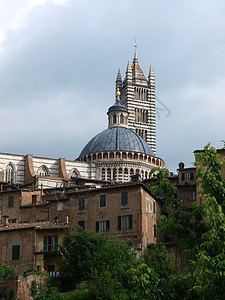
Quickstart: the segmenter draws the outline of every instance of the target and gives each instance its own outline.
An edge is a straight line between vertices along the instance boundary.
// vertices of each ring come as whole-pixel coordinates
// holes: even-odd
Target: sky
[[[107,109],[115,101],[115,79],[119,68],[124,79],[128,59],[133,60],[135,38],[137,42],[137,54],[140,65],[147,77],[151,63],[154,69],[156,81],[157,135],[157,156],[163,158],[167,168],[174,172],[182,160],[188,168],[194,160],[193,150],[202,149],[209,141],[215,148],[222,148],[224,139],[225,85],[225,2],[221,0],[188,1],[116,0],[112,1],[94,0],[0,0],[0,153],[31,154],[42,157],[65,158],[71,160],[76,159],[88,141],[99,132],[107,128]]]

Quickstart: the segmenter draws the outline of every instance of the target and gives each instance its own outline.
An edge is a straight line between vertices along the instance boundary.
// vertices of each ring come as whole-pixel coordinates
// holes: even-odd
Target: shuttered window
[[[128,215],[124,216],[118,216],[118,230],[125,229],[132,229],[132,215]]]
[[[106,221],[97,221],[96,224],[96,232],[100,231],[102,232],[109,231],[110,229],[110,221],[108,220],[104,220]]]
[[[79,198],[79,210],[84,210],[85,208],[85,198]]]
[[[78,221],[78,225],[85,230],[85,221],[81,220],[83,221]]]
[[[153,232],[155,239],[156,237],[156,226],[154,225],[153,229],[154,233]]]
[[[14,197],[13,196],[9,196],[8,199],[8,207],[13,207],[14,201]]]
[[[20,258],[20,245],[13,245],[12,248],[12,260],[19,260]]]
[[[106,195],[100,195],[100,207],[106,207]]]
[[[128,193],[126,192],[122,192],[121,195],[121,205],[127,205],[128,203]]]
[[[53,235],[55,236],[44,236],[43,239],[43,250],[44,252],[51,251],[58,251],[58,235]]]

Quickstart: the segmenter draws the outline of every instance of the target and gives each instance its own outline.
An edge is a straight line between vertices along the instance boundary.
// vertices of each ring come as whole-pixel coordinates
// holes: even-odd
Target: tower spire
[[[120,71],[120,69],[118,69],[118,72],[116,80],[116,89],[119,87],[120,90],[122,87],[122,79]]]
[[[127,68],[126,73],[125,81],[132,81],[132,70],[130,62],[130,60],[128,60]]]
[[[149,85],[155,85],[155,77],[152,65],[151,63],[150,66],[148,80]]]

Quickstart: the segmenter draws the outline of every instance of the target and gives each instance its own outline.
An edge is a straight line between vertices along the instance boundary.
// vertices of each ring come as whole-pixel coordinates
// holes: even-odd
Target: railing
[[[54,252],[59,251],[59,249],[58,245],[55,245],[49,244],[45,246],[43,244],[40,246],[34,246],[34,253],[41,252],[45,253],[50,252]]]

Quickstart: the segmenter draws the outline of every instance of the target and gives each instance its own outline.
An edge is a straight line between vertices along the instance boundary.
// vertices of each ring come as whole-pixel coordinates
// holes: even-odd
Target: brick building
[[[145,184],[138,182],[140,183],[134,183],[106,186],[99,189],[88,190],[73,192],[70,193],[70,203],[71,211],[70,218],[70,230],[73,231],[75,223],[81,226],[85,229],[92,230],[96,232],[108,232],[115,237],[124,241],[129,245],[141,250],[145,249],[149,243],[156,243],[156,231],[154,225],[156,225],[157,217],[160,213],[160,205],[150,196],[150,191]]]
[[[0,252],[0,263],[3,264],[13,265],[16,269],[18,274],[22,275],[33,270],[38,270],[40,271],[45,270],[52,273],[57,271],[57,262],[61,256],[59,251],[58,244],[60,244],[65,233],[65,229],[69,229],[69,225],[65,223],[56,224],[43,222],[38,223],[20,224],[12,224],[0,227],[0,239],[1,243]]]

